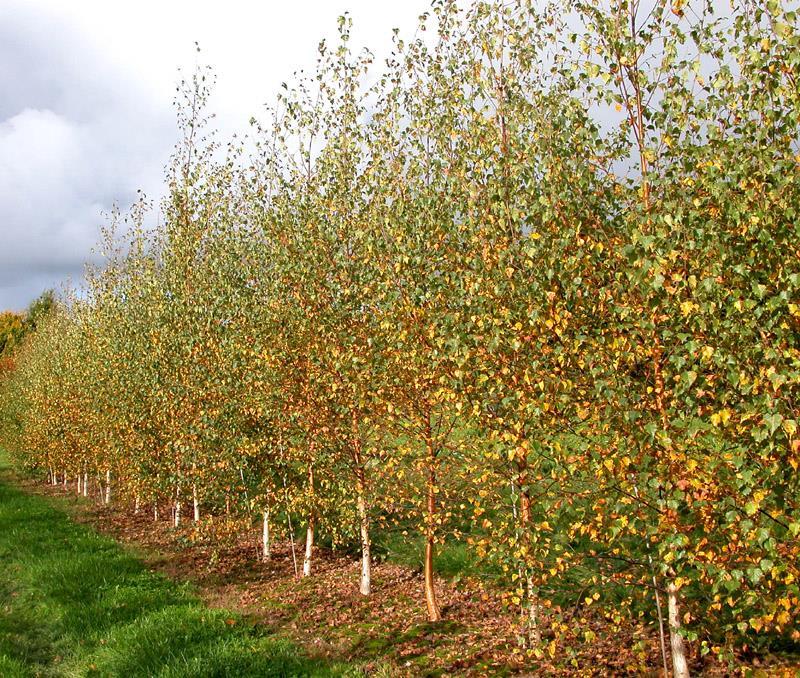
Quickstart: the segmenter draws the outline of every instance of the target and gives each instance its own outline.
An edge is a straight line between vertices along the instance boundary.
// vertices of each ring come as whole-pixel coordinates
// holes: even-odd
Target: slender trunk
[[[200,520],[200,506],[197,487],[197,470],[196,463],[192,462],[192,494],[193,516],[193,522],[197,524]]]
[[[360,593],[365,596],[371,594],[371,549],[369,516],[366,499],[366,478],[362,453],[362,445],[357,414],[354,410],[352,414],[353,444],[353,458],[355,469],[357,492],[357,508],[360,532],[362,556],[361,563]]]
[[[307,528],[306,539],[305,553],[303,567],[303,576],[307,578],[311,573],[314,536],[314,517],[313,512],[309,515]]]
[[[109,505],[111,498],[111,472],[109,468],[106,472],[106,483],[104,503]]]
[[[512,515],[515,526],[520,526],[520,512],[517,505],[518,495],[516,487],[516,483],[513,479],[510,484],[511,494]],[[531,618],[530,609],[526,616],[526,598],[520,599],[520,616],[526,626],[530,626]],[[524,563],[520,559],[517,564],[517,574],[519,582],[527,581],[526,578]],[[531,646],[530,631],[527,638],[523,643],[527,646]]]
[[[441,611],[437,599],[434,584],[434,562],[436,502],[436,461],[437,453],[433,444],[430,426],[429,422],[426,438],[426,442],[428,462],[426,542],[424,565],[424,588],[429,622],[435,622],[441,620]]]
[[[268,506],[263,512],[262,541],[262,561],[265,562],[269,561],[271,556],[270,547],[270,510]]]
[[[429,621],[434,622],[441,620],[441,613],[436,596],[434,585],[434,578],[433,574],[434,570],[433,560],[434,554],[434,537],[430,528],[426,540],[424,567],[424,583],[425,595]],[[428,505],[430,509],[432,502],[433,495],[429,492]]]
[[[359,469],[358,478],[358,484],[357,507],[360,526],[360,530],[362,554],[361,570],[360,593],[368,596],[371,592],[371,546],[369,530],[369,519],[365,497],[364,476],[363,469]]]
[[[528,641],[529,647],[537,647],[541,642],[541,633],[538,621],[538,613],[539,609],[538,598],[534,585],[532,576],[527,573],[527,583],[528,612],[527,621]]]
[[[674,678],[689,678],[689,673],[684,644],[680,631],[680,617],[678,607],[678,592],[673,582],[670,582],[667,587],[668,603],[668,618],[673,674]],[[661,417],[664,434],[669,431],[669,421],[664,397],[666,388],[661,366],[662,356],[661,342],[656,334],[653,351],[653,371],[654,375],[656,407]]]
[[[63,469],[62,475],[63,483],[63,487],[66,489],[68,486],[68,480],[67,471]]]
[[[48,475],[47,480],[48,484],[53,485],[55,485],[57,481],[56,480],[55,474],[51,466],[49,469],[48,467]]]
[[[528,468],[524,449],[519,453],[516,483],[519,489],[519,511],[517,516],[516,504],[512,503],[515,523],[518,517],[519,538],[527,555],[529,548],[529,534],[531,518],[531,508],[530,491],[528,485]],[[525,575],[527,616],[523,607],[524,622],[527,632],[526,643],[528,647],[536,647],[542,642],[538,619],[538,598],[528,562],[520,561],[518,567]],[[499,115],[501,138],[501,157],[505,162],[508,146],[508,135],[504,113],[505,91],[504,64],[501,59],[500,68],[500,81],[498,91],[500,100]],[[509,205],[509,193],[510,183],[508,179],[507,166],[503,161],[504,201],[510,230],[515,238],[516,230],[511,226],[514,222]],[[515,489],[512,480],[512,498]]]
[[[641,197],[645,211],[649,213],[651,208],[649,173],[649,164],[647,155],[644,114],[644,102],[638,76],[639,72],[638,61],[628,67],[628,76],[635,94],[635,109],[632,113],[630,105],[627,111],[637,140],[641,179]],[[653,354],[652,358],[656,407],[661,416],[664,433],[669,430],[668,419],[664,402],[665,386],[661,366],[661,348],[658,333],[658,323],[657,316],[653,314],[654,328]],[[679,672],[679,667],[675,660],[676,654],[676,639],[672,629],[673,603],[675,604],[675,619],[679,626],[677,615],[677,602],[673,599],[672,584],[668,588],[668,610],[674,674],[683,678],[688,678],[688,668],[685,661],[682,638],[677,635],[677,640],[683,665]],[[652,559],[648,553],[650,563],[659,623],[661,649],[665,675],[667,670],[662,611],[655,573],[652,567]],[[635,9],[631,9],[630,17],[632,34],[636,35],[635,26],[636,16]],[[639,490],[635,488],[637,497]]]
[[[684,643],[680,631],[681,626],[678,602],[678,592],[674,583],[670,582],[667,587],[668,597],[668,616],[673,672],[674,678],[689,678],[689,672]]]
[[[659,626],[659,637],[664,678],[668,678],[669,672],[666,649],[664,622],[660,597],[657,580],[649,545],[647,547],[648,552],[647,556],[651,574],[651,578],[653,586]],[[634,481],[633,487],[635,496],[639,501],[639,494],[638,487]]]
[[[82,477],[80,473],[78,473],[76,479],[76,491],[77,495],[81,495],[82,491],[81,480]]]
[[[135,496],[134,503],[134,513],[137,514],[140,512],[140,498],[138,492]]]
[[[153,506],[154,522],[157,522],[159,518],[158,506],[157,503],[154,503]]]
[[[200,521],[200,506],[197,489],[196,483],[193,482],[192,490],[193,498],[193,521],[196,523]]]
[[[314,536],[315,522],[315,517],[313,504],[314,502],[314,483],[313,466],[309,464],[308,471],[308,487],[309,497],[311,501],[311,507],[309,510],[306,535],[306,540],[305,553],[303,567],[303,577],[311,575]]]
[[[88,472],[85,471],[83,475],[83,495],[84,497],[88,497],[88,479],[89,477]]]
[[[177,528],[180,526],[181,516],[181,504],[180,485],[176,485],[175,497],[174,516],[174,527]]]
[[[518,462],[517,473],[517,482],[519,490],[520,508],[519,513],[520,539],[527,553],[529,546],[529,537],[531,518],[531,501],[527,459],[521,457]],[[528,563],[522,563],[525,573],[527,614],[524,622],[527,632],[527,642],[529,647],[537,647],[541,642],[541,633],[538,621],[538,597]]]
[[[181,483],[183,482],[184,476],[182,465],[180,457],[176,457],[175,462],[174,502],[172,513],[172,520],[174,528],[179,528],[181,524],[182,511],[182,507],[181,503],[182,499],[182,490]]]

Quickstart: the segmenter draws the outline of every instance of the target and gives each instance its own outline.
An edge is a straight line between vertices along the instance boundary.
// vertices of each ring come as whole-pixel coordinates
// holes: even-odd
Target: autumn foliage
[[[3,440],[21,463],[73,484],[97,477],[108,495],[175,521],[219,525],[222,517],[260,525],[268,558],[269,530],[306,531],[306,574],[313,576],[314,539],[355,546],[361,554],[360,592],[368,594],[374,533],[393,525],[422,535],[423,588],[429,619],[442,616],[433,584],[435,552],[447,541],[463,542],[493,573],[531,653],[554,652],[578,605],[598,607],[612,626],[636,614],[671,636],[676,662],[683,642],[696,654],[797,647],[800,600],[799,414],[800,390],[800,117],[800,35],[795,11],[779,2],[741,2],[719,14],[713,2],[570,2],[542,8],[517,0],[457,6],[437,1],[411,42],[398,37],[382,70],[348,47],[349,21],[342,19],[339,44],[320,47],[318,72],[287,87],[246,142],[219,143],[205,121],[209,76],[203,70],[182,86],[178,118],[182,135],[172,161],[158,227],[148,227],[146,200],[111,225],[105,241],[108,266],[89,273],[86,293],[63,301],[15,356],[19,366],[3,381]]]

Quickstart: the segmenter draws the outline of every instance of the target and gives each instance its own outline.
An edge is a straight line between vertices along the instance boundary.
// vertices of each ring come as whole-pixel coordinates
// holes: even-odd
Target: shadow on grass
[[[0,675],[12,678],[19,676],[327,676],[360,675],[355,668],[308,658],[294,644],[271,636],[230,613],[205,608],[185,585],[176,584],[151,572],[116,543],[72,521],[47,498],[27,495],[14,487],[8,466],[0,455]]]

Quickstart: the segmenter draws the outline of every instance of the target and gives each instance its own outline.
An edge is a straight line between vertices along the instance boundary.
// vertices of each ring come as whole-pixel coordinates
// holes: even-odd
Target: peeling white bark
[[[311,575],[314,537],[314,519],[312,514],[309,518],[307,529],[304,561],[303,566],[303,576],[306,577]]]
[[[362,492],[358,492],[357,505],[360,524],[360,530],[362,553],[361,569],[360,592],[363,595],[369,595],[371,591],[371,547],[369,531],[369,521],[366,503]]]
[[[668,616],[673,672],[674,678],[690,678],[684,643],[680,631],[681,627],[678,597],[678,590],[674,583],[670,582],[667,588],[668,596]]]

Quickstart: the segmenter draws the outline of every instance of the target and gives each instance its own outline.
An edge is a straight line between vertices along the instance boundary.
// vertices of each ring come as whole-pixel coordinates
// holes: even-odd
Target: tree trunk
[[[200,521],[200,506],[197,489],[196,483],[193,482],[192,490],[193,498],[193,521],[196,523]]]
[[[88,497],[88,479],[89,477],[88,472],[85,471],[83,475],[83,495],[84,497]]]
[[[528,486],[528,465],[526,460],[521,460],[518,467],[519,472],[517,479],[519,486],[519,518],[522,541],[527,550],[529,539],[529,533],[531,521],[531,492]],[[542,633],[539,627],[539,598],[534,590],[533,579],[526,562],[524,566],[525,572],[526,592],[528,607],[528,613],[525,622],[527,629],[528,643],[529,647],[537,647],[542,641]]]
[[[67,472],[65,469],[62,474],[63,482],[63,486],[66,490],[68,486],[68,479]]]
[[[180,487],[181,486],[177,485],[175,495],[174,520],[174,527],[177,528],[180,526],[181,516],[181,502]]]
[[[159,518],[158,506],[157,503],[154,503],[153,506],[154,522],[157,522]]]
[[[109,468],[106,472],[106,482],[104,502],[106,504],[110,504],[111,494],[111,472]]]
[[[436,489],[436,460],[437,454],[433,444],[429,424],[426,442],[428,462],[427,501],[426,530],[426,543],[424,565],[424,588],[429,622],[435,622],[441,620],[441,611],[437,599],[434,584],[434,565],[433,561],[435,545]]]
[[[534,648],[540,645],[541,641],[541,633],[538,621],[538,613],[539,609],[538,598],[533,585],[533,578],[527,573],[527,595],[528,601],[527,632],[529,647]]]
[[[270,547],[270,511],[268,506],[263,512],[262,541],[262,561],[265,562],[269,561],[271,556]]]
[[[689,678],[689,672],[683,639],[679,632],[681,625],[678,604],[678,589],[671,580],[667,586],[668,602],[668,618],[673,674],[674,678]],[[666,391],[664,378],[661,366],[662,356],[662,351],[659,337],[657,332],[653,343],[653,371],[655,387],[654,391],[656,408],[660,415],[664,434],[670,430],[669,421],[664,396]],[[654,315],[654,326],[657,320]]]
[[[306,577],[311,574],[314,536],[314,516],[312,511],[309,516],[307,528],[305,552],[303,567],[303,576]]]
[[[309,464],[308,471],[308,490],[312,505],[309,511],[307,527],[305,553],[303,567],[303,576],[306,577],[311,574],[315,523],[315,517],[313,505],[314,499],[314,484],[313,467]]]
[[[371,594],[371,549],[369,517],[366,499],[366,477],[362,454],[362,445],[357,414],[354,410],[352,416],[352,426],[353,442],[352,451],[356,478],[357,500],[357,510],[359,523],[362,555],[361,564],[360,593],[365,596]]]
[[[425,595],[429,621],[434,622],[441,620],[441,613],[436,596],[434,585],[434,567],[433,563],[434,551],[434,537],[430,528],[426,540],[425,558],[424,563],[424,583]],[[431,496],[429,493],[429,508],[431,504],[430,502]]]
[[[369,529],[369,518],[367,508],[363,475],[363,469],[360,469],[358,481],[358,486],[357,507],[360,526],[360,530],[362,554],[361,570],[360,593],[368,596],[371,592],[371,547]]]
[[[140,498],[138,492],[135,496],[134,503],[134,513],[137,514],[140,512]]]
[[[668,597],[668,616],[673,672],[674,678],[689,678],[689,672],[684,643],[680,631],[681,626],[678,602],[678,592],[674,583],[670,582],[667,587]]]
[[[78,473],[76,479],[76,492],[78,496],[80,496],[82,492],[81,479],[82,477],[80,473]]]

